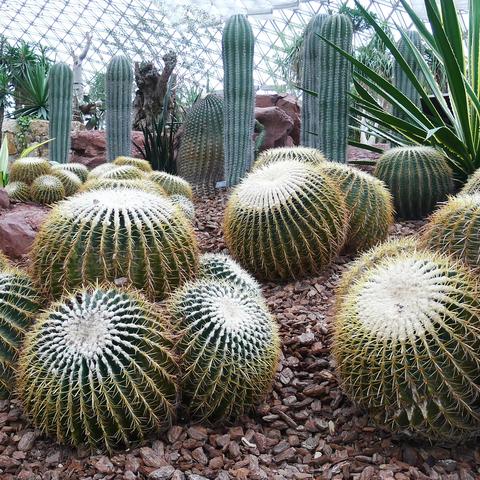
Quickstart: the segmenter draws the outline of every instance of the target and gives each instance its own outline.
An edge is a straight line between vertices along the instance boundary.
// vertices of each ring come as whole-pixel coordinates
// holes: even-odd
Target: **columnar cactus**
[[[469,178],[467,182],[462,189],[460,193],[461,194],[471,194],[480,193],[480,169],[477,169]]]
[[[320,271],[328,265],[342,248],[348,223],[346,206],[344,196],[331,179],[317,167],[307,164],[294,161],[283,161],[264,166],[254,171],[233,191],[226,208],[224,223],[225,240],[230,252],[247,270],[262,278],[271,280],[297,278]]]
[[[124,283],[129,283],[142,290],[151,298],[160,299],[196,274],[198,250],[192,226],[179,209],[167,198],[157,194],[138,190],[118,187],[110,190],[94,190],[69,198],[55,207],[44,222],[35,240],[32,252],[32,270],[35,281],[44,292],[54,297],[84,284],[122,279]]]
[[[320,166],[325,173],[329,175],[336,185],[341,189],[345,196],[348,210],[350,215],[346,246],[350,250],[356,251],[367,249],[382,241],[387,237],[389,228],[393,224],[394,216],[392,197],[383,182],[364,172],[345,165],[331,162],[326,162]]]
[[[70,196],[78,192],[82,185],[82,181],[80,179],[76,174],[71,171],[64,169],[58,169],[53,168],[51,174],[51,175],[56,177],[60,180],[64,187],[66,196]]]
[[[194,205],[191,200],[183,195],[175,194],[168,197],[173,204],[178,206],[188,219],[192,221],[195,216],[195,209]]]
[[[130,189],[136,189],[158,194],[161,195],[167,195],[164,189],[159,185],[151,181],[143,179],[121,179],[97,178],[93,178],[82,185],[81,191],[84,192],[93,190],[125,188]]]
[[[71,163],[55,165],[52,167],[55,171],[56,169],[65,170],[73,173],[83,182],[81,183],[85,182],[89,174],[88,168],[84,165],[80,163],[72,162]]]
[[[34,180],[30,187],[30,196],[33,201],[42,204],[49,205],[65,198],[65,189],[60,179],[52,175],[42,175]]]
[[[260,153],[255,162],[253,169],[279,161],[293,160],[314,165],[318,165],[324,163],[326,160],[322,153],[318,150],[314,148],[304,147],[283,147],[279,148],[275,148],[266,150]]]
[[[140,170],[146,172],[151,172],[152,170],[151,164],[147,160],[131,157],[121,156],[116,158],[113,162],[114,165],[122,166],[123,165],[129,165],[135,167]]]
[[[10,200],[21,202],[26,202],[30,200],[30,187],[25,182],[17,181],[13,181],[15,182],[10,182],[4,187],[9,196]]]
[[[68,162],[70,151],[70,137],[72,118],[73,92],[73,73],[70,67],[64,63],[57,63],[51,67],[48,78],[49,120],[49,136],[52,140],[49,145],[49,160],[63,164]]]
[[[277,327],[262,299],[244,290],[229,282],[209,279],[190,282],[176,292],[170,302],[169,307],[173,322],[182,333],[179,350],[182,354],[182,391],[184,402],[188,406],[193,417],[212,420],[236,417],[249,410],[268,393],[278,366],[280,349],[280,342]]]
[[[23,157],[25,158],[20,158],[14,161],[10,167],[9,176],[9,181],[14,182],[18,181],[23,182],[29,185],[38,177],[50,173],[52,168],[49,162],[43,158],[33,157]]]
[[[174,175],[161,171],[154,171],[149,175],[145,178],[159,185],[166,191],[168,195],[182,195],[192,200],[193,196],[192,189],[191,185],[185,180],[178,176]]]
[[[223,30],[222,47],[224,74],[224,137],[225,177],[227,186],[234,186],[242,179],[249,170],[254,160],[254,146],[253,142],[254,120],[254,85],[253,78],[254,36],[250,25],[245,15],[238,14],[230,17],[227,21]]]
[[[111,59],[108,65],[105,80],[106,102],[106,125],[107,147],[107,157],[108,161],[112,162],[119,156],[129,156],[131,152],[131,122],[133,79],[133,70],[130,62],[125,56],[117,55]]]
[[[176,381],[177,365],[166,321],[159,315],[158,310],[139,295],[131,291],[109,287],[80,290],[51,305],[39,318],[25,340],[25,345],[19,364],[19,389],[26,414],[37,428],[61,442],[76,445],[87,444],[92,448],[111,450],[142,439],[148,435],[169,427],[175,412],[177,392]]]
[[[145,172],[131,165],[123,165],[121,166],[116,166],[116,168],[107,171],[100,176],[101,179],[113,179],[117,180],[124,179],[141,179],[145,177]]]
[[[29,277],[20,271],[8,267],[5,263],[0,271],[0,399],[8,398],[14,387],[15,366],[19,350],[25,333],[33,323],[33,317],[40,307],[40,298]]]
[[[409,219],[421,219],[432,211],[438,202],[445,201],[452,188],[452,172],[445,157],[441,153],[430,147],[419,146],[414,147],[401,147],[390,149],[379,158],[374,172],[376,176],[386,184],[393,196],[395,211],[400,218]]]
[[[478,280],[464,267],[447,258],[428,251],[420,251],[387,258],[368,269],[353,280],[337,312],[334,324],[333,351],[342,385],[348,396],[360,406],[368,410],[378,424],[387,426],[395,432],[435,441],[442,440],[458,442],[480,435],[480,376],[480,312]]]
[[[198,195],[214,193],[216,184],[224,178],[223,124],[223,99],[217,95],[210,94],[195,104],[189,111],[183,125],[184,130],[177,160],[177,166],[178,174],[189,182]]]

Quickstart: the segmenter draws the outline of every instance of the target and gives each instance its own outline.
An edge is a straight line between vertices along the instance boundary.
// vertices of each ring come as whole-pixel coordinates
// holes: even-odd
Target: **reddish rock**
[[[294,125],[292,120],[284,111],[277,107],[273,106],[269,107],[255,107],[255,118],[265,127],[266,133],[265,138],[261,150],[278,147],[289,146],[293,146],[293,141],[290,135]]]
[[[10,208],[10,201],[8,193],[4,189],[0,189],[0,209],[6,209]]]

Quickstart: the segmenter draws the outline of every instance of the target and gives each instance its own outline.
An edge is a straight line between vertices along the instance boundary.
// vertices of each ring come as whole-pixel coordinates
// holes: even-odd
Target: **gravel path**
[[[109,456],[61,447],[41,436],[23,418],[20,406],[16,400],[0,402],[0,480],[50,480],[71,479],[94,480],[98,479],[121,480],[147,479],[166,480],[238,479],[242,480],[273,479],[393,479],[397,480],[416,479],[480,480],[480,447],[476,445],[453,448],[406,443],[371,425],[367,417],[350,404],[339,389],[329,348],[331,312],[334,288],[341,272],[351,258],[342,256],[334,265],[320,276],[286,284],[264,284],[264,294],[280,325],[283,342],[282,364],[277,376],[272,393],[252,416],[243,418],[235,425],[209,428],[181,423],[172,427],[164,437],[149,441],[135,449]],[[221,221],[226,194],[198,201],[196,227],[203,251],[223,251],[225,247],[221,232]],[[420,227],[419,221],[394,225],[392,235],[399,236],[412,234]]]

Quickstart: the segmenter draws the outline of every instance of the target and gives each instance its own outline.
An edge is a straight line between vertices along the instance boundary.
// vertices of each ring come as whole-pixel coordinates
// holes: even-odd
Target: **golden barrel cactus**
[[[9,182],[23,182],[29,185],[39,176],[49,174],[52,168],[49,162],[45,159],[37,157],[23,157],[25,158],[20,158],[14,161],[10,167],[9,174]]]
[[[304,147],[281,147],[279,148],[274,148],[263,151],[258,156],[253,166],[253,170],[275,162],[293,160],[314,165],[322,164],[327,161],[320,150],[314,148]]]

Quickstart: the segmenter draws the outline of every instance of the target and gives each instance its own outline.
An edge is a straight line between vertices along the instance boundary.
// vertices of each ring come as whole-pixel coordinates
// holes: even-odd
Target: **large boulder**
[[[290,134],[293,128],[294,124],[292,120],[284,111],[277,107],[273,106],[267,107],[255,107],[255,117],[265,128],[265,138],[260,150],[264,150],[277,147],[293,146],[294,144],[293,140]]]

